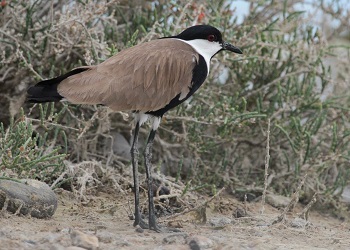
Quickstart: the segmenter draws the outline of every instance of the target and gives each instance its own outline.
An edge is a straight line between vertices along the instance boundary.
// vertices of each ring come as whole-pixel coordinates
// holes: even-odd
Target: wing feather
[[[192,71],[198,61],[198,55],[192,47],[176,39],[161,39],[156,40],[124,50],[100,64],[96,66],[92,66],[87,70],[83,72],[69,77],[62,81],[58,86],[58,92],[70,102],[80,104],[104,104],[117,111],[135,110],[147,112],[157,110],[163,107],[179,94],[186,96],[192,83]]]

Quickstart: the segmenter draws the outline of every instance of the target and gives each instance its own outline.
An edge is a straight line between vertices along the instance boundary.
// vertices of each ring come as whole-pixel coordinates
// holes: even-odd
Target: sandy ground
[[[206,223],[198,222],[198,213],[192,212],[170,219],[163,217],[159,219],[162,225],[170,224],[182,227],[180,233],[158,233],[148,230],[140,232],[132,226],[132,222],[128,217],[129,209],[128,200],[132,202],[132,195],[116,197],[110,194],[102,193],[92,198],[88,204],[84,205],[76,201],[72,195],[65,191],[59,195],[59,208],[51,219],[39,219],[3,213],[0,218],[1,225],[0,232],[0,249],[84,249],[71,246],[73,241],[72,232],[77,229],[85,234],[87,238],[93,237],[98,241],[99,249],[241,249],[350,249],[350,224],[315,212],[310,213],[308,226],[292,223],[297,211],[287,215],[285,222],[269,225],[282,211],[265,204],[264,215],[260,215],[261,203],[255,203],[243,204],[227,194],[223,194],[211,201],[206,210]],[[247,210],[247,216],[236,218],[237,212],[242,208]],[[92,245],[89,249],[98,249]]]

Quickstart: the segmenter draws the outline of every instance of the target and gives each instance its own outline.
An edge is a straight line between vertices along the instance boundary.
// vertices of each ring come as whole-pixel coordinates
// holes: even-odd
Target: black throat
[[[161,117],[169,110],[177,106],[185,101],[197,91],[199,87],[203,84],[208,74],[208,69],[205,60],[203,56],[199,55],[199,59],[197,65],[193,68],[192,75],[192,86],[191,84],[190,90],[186,97],[180,100],[179,100],[181,93],[180,93],[174,98],[164,107],[160,109],[159,110],[146,112],[146,114],[152,115],[154,116]]]

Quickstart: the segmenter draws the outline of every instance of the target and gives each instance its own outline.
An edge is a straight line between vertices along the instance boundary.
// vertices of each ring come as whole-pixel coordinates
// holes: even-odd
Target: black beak
[[[243,54],[241,50],[237,47],[236,47],[231,44],[227,42],[223,41],[222,45],[221,45],[224,50],[228,50],[234,52],[234,53]]]

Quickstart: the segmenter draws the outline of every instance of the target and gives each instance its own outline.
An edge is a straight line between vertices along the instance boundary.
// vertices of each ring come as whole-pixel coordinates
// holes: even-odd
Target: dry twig
[[[303,185],[304,185],[307,175],[306,173],[305,175],[302,179],[297,189],[293,194],[289,203],[278,217],[273,220],[271,224],[273,225],[274,224],[284,221],[287,213],[288,212],[292,209],[291,208],[295,206],[295,205],[299,200],[299,194]]]
[[[270,156],[270,119],[268,119],[268,126],[266,134],[267,138],[266,147],[265,166],[264,185],[264,189],[262,194],[261,207],[262,205],[260,213],[263,214],[264,212],[264,206],[266,198],[267,189],[268,185],[268,172]]]
[[[183,211],[183,212],[172,215],[167,217],[164,221],[166,221],[177,217],[188,213],[194,211],[196,211],[202,208],[202,207],[206,207],[210,202],[221,194],[225,189],[225,187],[224,187],[221,189],[214,195],[200,204],[192,208],[188,208]]]

